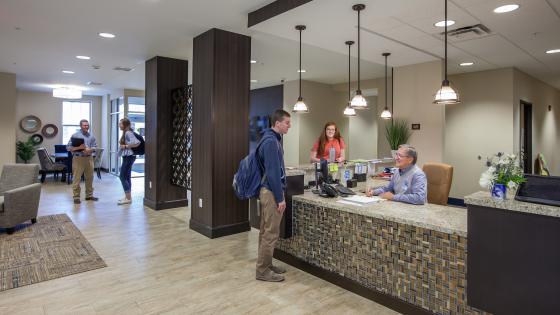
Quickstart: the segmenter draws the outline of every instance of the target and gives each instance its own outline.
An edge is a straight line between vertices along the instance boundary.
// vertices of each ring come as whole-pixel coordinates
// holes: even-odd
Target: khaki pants
[[[282,214],[278,213],[276,201],[272,192],[263,187],[260,191],[260,204],[261,214],[259,240],[258,255],[256,269],[257,274],[262,274],[272,265],[272,261],[275,245],[279,237],[279,231],[282,218]]]
[[[83,173],[85,178],[86,194],[86,198],[93,197],[93,178],[94,166],[93,157],[83,157],[75,156],[72,161],[73,181],[72,186],[74,199],[80,199],[80,190],[81,192],[80,184],[81,178]]]

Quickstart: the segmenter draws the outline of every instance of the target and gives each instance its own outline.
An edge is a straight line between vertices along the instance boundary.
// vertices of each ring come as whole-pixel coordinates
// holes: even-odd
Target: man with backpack
[[[263,175],[259,194],[261,213],[258,254],[256,269],[256,279],[262,281],[279,282],[285,280],[283,275],[286,271],[283,267],[272,265],[272,261],[275,245],[279,237],[280,224],[286,205],[284,193],[286,186],[286,179],[282,143],[282,135],[287,134],[290,127],[290,113],[280,109],[274,112],[271,121],[272,127],[266,130],[257,148],[256,154],[260,163]]]

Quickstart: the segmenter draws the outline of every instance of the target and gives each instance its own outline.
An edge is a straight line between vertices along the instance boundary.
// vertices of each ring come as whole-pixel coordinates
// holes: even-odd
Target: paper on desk
[[[339,200],[336,202],[349,205],[351,205],[360,207],[364,207],[364,204],[362,204],[354,202],[343,200]]]
[[[357,195],[353,195],[355,196],[347,197],[343,198],[343,200],[356,203],[362,204],[366,204],[370,203],[379,202],[383,200],[383,199],[377,196],[370,197]]]

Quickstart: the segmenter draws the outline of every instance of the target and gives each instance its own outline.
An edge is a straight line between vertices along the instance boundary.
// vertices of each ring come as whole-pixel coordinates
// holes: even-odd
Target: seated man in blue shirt
[[[427,203],[427,179],[425,173],[416,165],[417,157],[417,152],[415,148],[409,145],[404,144],[399,147],[395,158],[398,171],[395,172],[389,184],[385,187],[378,188],[372,191],[367,192],[367,196],[378,195],[382,198],[395,201],[406,203],[421,205]]]

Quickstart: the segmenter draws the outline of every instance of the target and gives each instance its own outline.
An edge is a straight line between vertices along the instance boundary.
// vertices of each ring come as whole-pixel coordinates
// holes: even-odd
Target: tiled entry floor
[[[133,178],[133,204],[129,206],[116,206],[117,200],[122,197],[122,189],[118,178],[104,173],[102,180],[94,179],[95,195],[101,198],[99,202],[84,202],[76,206],[72,203],[71,186],[48,179],[43,186],[39,215],[66,213],[106,262],[109,267],[11,290],[0,293],[0,314],[253,314],[396,314],[389,309],[287,265],[287,281],[280,283],[267,283],[254,280],[258,230],[212,240],[188,229],[189,208],[184,208],[156,211],[143,207],[143,178]]]

